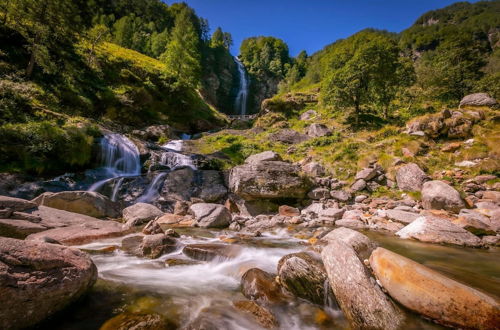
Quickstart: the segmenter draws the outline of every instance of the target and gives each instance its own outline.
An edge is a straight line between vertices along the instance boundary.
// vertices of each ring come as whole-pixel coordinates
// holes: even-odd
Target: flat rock
[[[5,196],[0,196],[0,209],[10,209],[14,211],[24,211],[37,208],[38,205],[34,203],[27,200]]]
[[[396,235],[404,239],[415,239],[423,242],[436,243],[443,243],[475,247],[481,245],[481,241],[479,238],[468,231],[454,224],[450,221],[437,216],[421,216],[411,223],[396,233]]]
[[[500,305],[495,299],[479,291],[451,279],[437,272],[411,260],[383,248],[377,248],[370,257],[370,265],[378,280],[391,297],[407,308],[434,320],[441,324],[458,328],[471,329],[497,329],[500,322]]]
[[[422,204],[425,209],[445,210],[457,213],[462,209],[465,208],[465,204],[460,195],[459,192],[449,185],[441,181],[436,180],[434,181],[429,181],[424,183],[422,187]]]
[[[193,259],[203,261],[210,261],[214,259],[218,259],[225,260],[235,258],[241,251],[241,247],[236,245],[218,244],[212,244],[208,243],[206,244],[190,244],[185,246],[183,250],[184,254]]]
[[[30,222],[25,220],[7,219],[0,219],[0,236],[21,239],[23,239],[32,234],[47,230],[46,227],[39,224]]]
[[[31,327],[62,309],[85,293],[95,282],[97,278],[97,269],[87,254],[79,250],[57,245],[33,241],[25,241],[7,238],[0,238],[0,329],[24,328]]]
[[[385,213],[386,217],[391,220],[406,224],[408,224],[412,222],[418,218],[419,216],[418,214],[411,212],[404,211],[400,210],[396,210],[392,209],[394,210],[386,210]]]
[[[377,169],[373,168],[365,168],[357,173],[355,179],[355,180],[359,180],[362,179],[366,181],[369,181],[373,179],[377,176]]]

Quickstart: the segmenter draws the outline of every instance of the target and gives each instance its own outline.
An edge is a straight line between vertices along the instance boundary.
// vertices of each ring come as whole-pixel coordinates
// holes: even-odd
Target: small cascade
[[[159,193],[164,183],[164,179],[167,174],[168,173],[163,172],[163,173],[156,174],[155,176],[149,185],[146,189],[145,193],[136,200],[136,202],[150,203],[155,201],[159,197]]]
[[[192,169],[196,169],[196,167],[191,156],[182,154],[183,148],[183,144],[185,140],[173,140],[162,146],[162,148],[166,150],[161,156],[160,163],[167,166],[171,169],[182,167],[191,167]],[[183,137],[189,138],[191,136],[183,135]]]
[[[235,105],[236,110],[238,115],[247,115],[247,102],[249,85],[246,72],[244,67],[241,61],[236,57],[234,57],[236,63],[238,68],[240,79],[239,90],[236,98]]]
[[[106,134],[100,141],[101,152],[99,156],[99,160],[102,164],[99,176],[103,178],[103,179],[93,184],[89,189],[89,191],[97,191],[106,183],[112,179],[119,177],[135,176],[140,175],[141,167],[139,153],[137,146],[125,136],[114,133]],[[118,181],[114,188],[117,193],[119,189]]]

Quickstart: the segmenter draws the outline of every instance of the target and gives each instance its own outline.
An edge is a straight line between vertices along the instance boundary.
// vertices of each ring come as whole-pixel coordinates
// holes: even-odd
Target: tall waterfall
[[[93,184],[89,189],[89,191],[97,191],[107,182],[113,178],[140,175],[141,167],[139,153],[137,146],[125,136],[114,133],[107,134],[101,139],[100,144],[101,151],[99,156],[99,160],[101,163],[102,176],[104,179]]]
[[[235,104],[235,108],[238,112],[239,115],[246,115],[247,109],[247,105],[248,91],[249,85],[246,72],[244,67],[240,60],[236,57],[234,58],[238,68],[240,79],[239,90],[236,99]]]

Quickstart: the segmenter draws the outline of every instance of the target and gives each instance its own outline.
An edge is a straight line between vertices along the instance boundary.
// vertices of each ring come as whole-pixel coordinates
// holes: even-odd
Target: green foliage
[[[283,40],[272,37],[252,37],[244,40],[240,48],[240,58],[249,73],[258,76],[269,76],[276,77],[280,79],[284,78],[286,71],[286,64],[290,63],[290,60],[288,47]]]
[[[34,97],[39,93],[33,85],[9,80],[0,80],[0,125],[11,122],[25,122],[34,114],[31,105]]]

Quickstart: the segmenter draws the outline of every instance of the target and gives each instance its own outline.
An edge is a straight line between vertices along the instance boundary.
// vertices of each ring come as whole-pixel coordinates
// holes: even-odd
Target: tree
[[[197,87],[200,81],[201,69],[200,41],[199,36],[192,22],[192,12],[187,8],[183,8],[176,17],[174,27],[171,33],[170,41],[165,52],[161,55],[161,59],[179,80],[192,86]]]
[[[221,28],[219,26],[214,32],[212,35],[210,42],[210,46],[213,48],[223,47],[225,46],[224,41],[224,34]]]
[[[88,31],[87,30],[86,37],[90,43],[90,47],[88,60],[88,64],[91,66],[95,65],[95,50],[98,45],[105,41],[105,39],[109,36],[110,31],[106,26],[101,24],[97,24]]]

